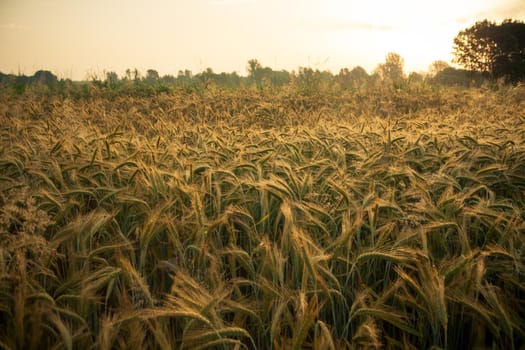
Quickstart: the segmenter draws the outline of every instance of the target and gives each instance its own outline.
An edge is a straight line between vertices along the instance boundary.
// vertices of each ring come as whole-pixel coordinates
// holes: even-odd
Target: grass
[[[209,90],[198,93],[175,92],[150,98],[97,96],[87,101],[1,93],[0,204],[0,347],[8,349],[57,348],[121,348],[318,349],[521,348],[525,343],[525,109],[524,86],[489,90],[422,87],[412,91],[384,89],[303,95],[286,89],[270,92]]]

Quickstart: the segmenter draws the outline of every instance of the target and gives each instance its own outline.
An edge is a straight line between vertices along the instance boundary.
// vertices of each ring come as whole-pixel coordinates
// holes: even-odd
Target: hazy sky
[[[210,67],[216,72],[236,72],[246,75],[246,62],[255,57],[264,65],[277,69],[293,70],[303,65],[337,73],[340,68],[360,65],[370,73],[390,50],[398,53],[405,58],[405,71],[424,71],[435,60],[451,61],[452,41],[458,32],[485,18],[498,21],[508,18],[525,20],[524,0],[326,0],[149,0],[0,0],[0,72],[32,74],[39,69],[49,69],[62,78],[84,79],[88,74],[111,70],[122,76],[126,68],[137,68],[143,72],[152,67],[162,74],[177,74],[178,70],[189,69],[196,73]]]

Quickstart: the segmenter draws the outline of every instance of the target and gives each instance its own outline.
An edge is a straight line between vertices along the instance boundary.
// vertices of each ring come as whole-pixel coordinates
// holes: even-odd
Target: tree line
[[[127,93],[147,95],[168,92],[173,89],[183,89],[189,91],[196,91],[215,87],[225,89],[254,88],[262,91],[289,86],[300,92],[309,93],[321,90],[350,90],[379,84],[402,88],[418,83],[472,86],[476,81],[473,76],[465,71],[453,68],[443,61],[437,61],[432,64],[428,74],[412,72],[407,75],[404,71],[404,60],[399,54],[389,53],[381,64],[370,74],[362,67],[343,68],[336,74],[326,70],[314,69],[310,67],[300,67],[295,71],[277,70],[262,65],[257,59],[252,59],[247,62],[247,75],[241,76],[237,72],[227,73],[215,73],[211,67],[195,75],[191,70],[179,71],[176,76],[170,75],[161,76],[155,69],[148,69],[144,74],[136,69],[128,69],[124,75],[120,76],[112,70],[98,75],[92,75],[88,80],[77,82],[66,79],[60,79],[49,71],[38,71],[32,76],[5,74],[0,73],[0,86],[11,89],[19,94],[27,90],[35,90],[73,94],[77,96],[88,95],[95,90],[111,91],[117,93]],[[476,84],[481,84],[483,78],[479,76]]]
[[[414,72],[406,74],[404,70],[404,60],[399,54],[392,52],[387,54],[384,63],[379,64],[371,74],[359,65],[351,69],[343,67],[337,74],[308,67],[299,67],[296,71],[276,70],[263,65],[256,59],[250,59],[246,66],[247,76],[241,76],[237,72],[227,73],[215,73],[211,67],[195,75],[189,70],[179,71],[177,75],[160,75],[155,69],[148,69],[144,74],[136,69],[127,69],[124,75],[120,76],[114,71],[105,72],[101,75],[92,75],[88,82],[74,82],[68,79],[59,79],[50,71],[38,71],[32,76],[5,74],[0,73],[0,85],[13,87],[16,93],[23,93],[28,86],[45,87],[53,92],[60,91],[89,93],[91,87],[113,91],[151,94],[169,91],[174,88],[193,90],[205,89],[213,86],[229,89],[252,87],[262,90],[285,86],[292,86],[302,92],[312,92],[321,89],[343,90],[353,89],[371,84],[390,84],[396,88],[401,88],[416,83],[425,83],[446,85],[478,86],[488,80],[492,81],[499,79],[513,83],[525,80],[525,23],[508,19],[499,24],[487,20],[481,21],[462,31],[454,39],[454,62],[464,68],[456,68],[443,61],[434,61],[426,74]]]

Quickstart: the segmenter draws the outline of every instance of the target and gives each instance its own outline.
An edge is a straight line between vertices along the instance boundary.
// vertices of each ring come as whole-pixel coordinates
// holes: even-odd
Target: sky
[[[255,58],[262,64],[276,70],[296,70],[300,67],[328,70],[335,74],[342,68],[364,67],[370,74],[384,60],[387,53],[396,52],[404,58],[406,71],[426,71],[434,60],[452,61],[452,41],[459,32],[480,20],[487,19],[499,22],[507,18],[525,21],[525,3],[521,0],[188,0],[0,0],[0,72],[31,75],[38,69],[50,70],[60,77],[79,80],[111,70],[122,76],[127,68],[140,70],[155,69],[161,74],[177,75],[178,71],[188,69],[197,74],[209,67],[215,72],[236,72],[241,75],[246,75],[247,60]]]

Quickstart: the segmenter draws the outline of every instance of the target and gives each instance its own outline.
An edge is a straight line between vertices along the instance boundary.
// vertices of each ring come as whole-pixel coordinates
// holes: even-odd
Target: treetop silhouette
[[[517,81],[525,79],[525,23],[508,19],[499,24],[486,20],[477,22],[472,26],[460,32],[454,39],[454,50],[455,62],[458,63],[468,70],[482,73],[492,78],[505,78],[510,81]]]

